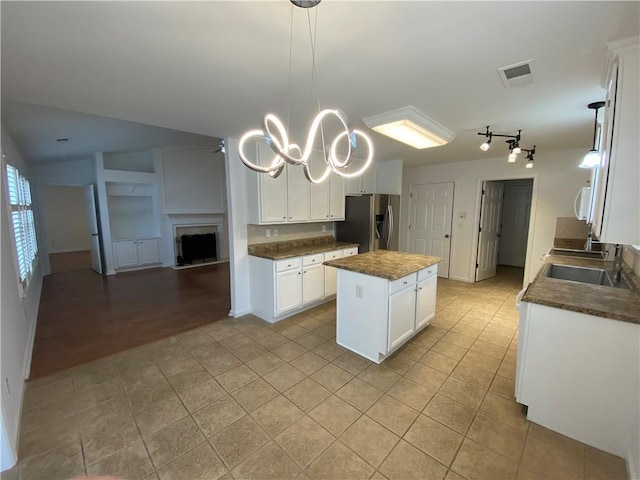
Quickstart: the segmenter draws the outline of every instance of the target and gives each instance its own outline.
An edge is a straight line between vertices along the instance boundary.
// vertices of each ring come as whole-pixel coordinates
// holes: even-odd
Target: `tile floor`
[[[428,328],[380,366],[376,365],[335,344],[335,303],[330,303],[272,326],[252,316],[236,319],[226,319],[186,333],[31,382],[27,385],[17,467],[3,474],[2,479],[67,479],[77,475],[112,475],[129,480],[148,479],[408,479],[626,479],[624,461],[529,422],[513,398],[517,337],[517,313],[513,306],[520,283],[518,276],[505,275],[474,285],[439,279],[436,317]]]

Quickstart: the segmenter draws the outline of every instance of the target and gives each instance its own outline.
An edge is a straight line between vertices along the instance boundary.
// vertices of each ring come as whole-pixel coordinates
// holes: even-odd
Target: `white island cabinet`
[[[331,261],[326,265],[338,268],[337,306],[337,343],[346,348],[376,363],[380,363],[389,355],[426,327],[435,314],[437,267],[440,258],[380,250],[352,257]],[[399,273],[406,273],[407,270],[412,272],[397,278]]]

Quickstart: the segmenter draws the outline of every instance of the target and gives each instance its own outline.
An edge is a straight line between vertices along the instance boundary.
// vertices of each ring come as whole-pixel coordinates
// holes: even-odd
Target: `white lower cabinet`
[[[433,265],[396,280],[391,281],[378,277],[345,270],[338,270],[337,335],[337,343],[376,363],[380,363],[390,354],[427,326],[435,314],[437,275],[437,265]]]
[[[272,323],[316,305],[327,299],[332,298],[335,293],[335,269],[323,265],[326,253],[305,256],[276,261],[259,257],[250,256],[251,301],[253,314],[267,321]],[[330,254],[338,254],[341,258],[348,251],[350,255],[357,254],[357,247],[330,252]],[[330,270],[328,284],[325,273]]]
[[[337,269],[330,267],[326,266],[325,271],[324,280],[325,296],[330,296],[336,294],[337,282]],[[332,260],[345,257],[343,250],[336,250],[338,251],[329,252],[324,254],[324,262]]]
[[[151,265],[159,263],[159,248],[157,239],[144,239],[142,240],[135,240],[117,241],[113,243],[115,260],[116,264],[115,269],[136,268]]]

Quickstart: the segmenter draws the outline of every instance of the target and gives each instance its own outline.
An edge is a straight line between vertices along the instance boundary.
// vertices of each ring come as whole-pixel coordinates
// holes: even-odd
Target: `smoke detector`
[[[505,88],[522,87],[533,83],[533,66],[534,60],[530,59],[519,63],[503,67],[497,69],[498,74]]]

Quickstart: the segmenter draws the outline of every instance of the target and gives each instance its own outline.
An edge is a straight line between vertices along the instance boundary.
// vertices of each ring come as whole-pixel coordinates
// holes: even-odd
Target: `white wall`
[[[6,176],[2,167],[2,189],[0,215],[1,241],[0,245],[1,275],[0,287],[2,299],[0,309],[1,314],[0,321],[1,363],[0,368],[2,385],[1,394],[2,427],[5,432],[9,445],[4,445],[5,435],[1,436],[3,454],[8,450],[13,454],[13,458],[2,457],[2,470],[11,467],[15,458],[24,385],[24,380],[28,377],[42,283],[42,276],[40,263],[36,266],[34,274],[25,296],[21,297],[18,287],[12,234],[10,227],[5,189]],[[8,135],[2,127],[2,150],[7,162],[18,168],[25,177],[30,178],[25,162]],[[5,390],[5,380],[10,384],[10,394]]]
[[[81,251],[90,249],[90,234],[83,187],[44,185],[39,187],[40,208],[44,226],[44,235],[49,253],[55,253]]]
[[[475,267],[481,184],[483,180],[503,180],[519,178],[534,178],[532,205],[533,218],[530,227],[527,261],[525,267],[525,284],[533,279],[541,264],[539,257],[552,247],[557,216],[571,216],[573,211],[573,200],[578,189],[584,185],[591,172],[576,167],[584,154],[584,150],[568,150],[545,153],[542,149],[535,157],[534,169],[525,169],[522,160],[515,164],[506,163],[506,155],[494,158],[410,168],[404,169],[400,229],[400,250],[406,250],[407,242],[409,189],[411,185],[447,182],[455,182],[452,233],[450,279],[473,282]],[[461,213],[467,216],[463,219],[459,218]]]

